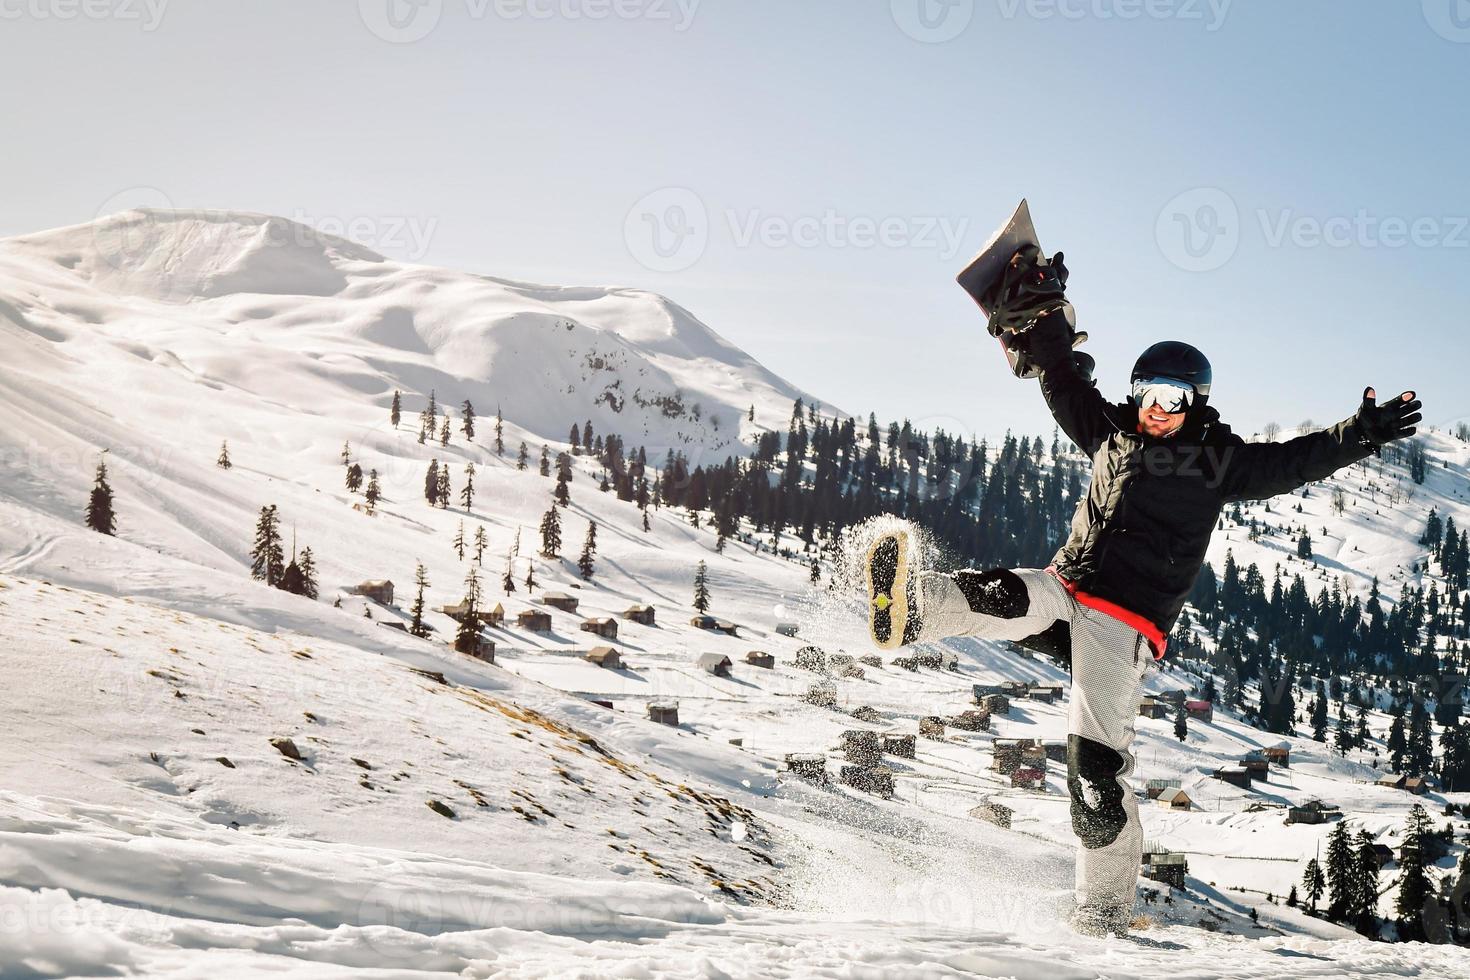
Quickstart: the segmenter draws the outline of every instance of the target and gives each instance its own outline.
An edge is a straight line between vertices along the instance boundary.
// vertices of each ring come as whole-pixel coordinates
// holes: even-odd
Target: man
[[[1042,392],[1061,430],[1092,460],[1092,481],[1072,520],[1071,533],[1047,569],[909,573],[909,537],[901,532],[881,536],[869,550],[870,628],[879,647],[965,636],[1011,641],[1070,653],[1073,681],[1069,710],[1068,777],[1073,829],[1078,839],[1073,925],[1088,935],[1122,932],[1132,919],[1143,842],[1136,802],[1126,779],[1134,767],[1130,747],[1143,680],[1151,662],[1164,654],[1167,637],[1202,566],[1212,531],[1225,504],[1286,493],[1369,456],[1379,447],[1414,433],[1421,405],[1411,391],[1380,407],[1369,387],[1355,416],[1330,428],[1281,443],[1245,443],[1207,406],[1213,374],[1204,354],[1187,344],[1169,340],[1148,348],[1135,364],[1129,401],[1112,405],[1099,394],[1073,347],[1079,337],[1061,308],[1042,316],[1008,347],[1022,346],[1038,371]]]

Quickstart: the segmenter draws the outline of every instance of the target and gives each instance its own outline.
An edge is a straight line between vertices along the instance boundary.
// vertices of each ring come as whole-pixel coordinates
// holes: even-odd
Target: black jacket
[[[1324,430],[1280,443],[1248,443],[1232,433],[1209,405],[1192,411],[1183,428],[1165,440],[1139,434],[1136,408],[1129,403],[1109,404],[1067,356],[1047,358],[1040,375],[1041,388],[1055,420],[1071,440],[1092,458],[1093,472],[1086,498],[1077,505],[1069,537],[1052,560],[1057,573],[1083,591],[1110,601],[1149,620],[1168,635],[1204,562],[1209,541],[1225,503],[1267,498],[1323,478],[1374,453],[1375,447],[1363,438],[1355,417]]]

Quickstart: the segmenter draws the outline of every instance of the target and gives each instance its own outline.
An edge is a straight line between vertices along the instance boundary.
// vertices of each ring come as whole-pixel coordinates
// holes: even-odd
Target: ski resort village
[[[869,637],[863,561],[876,534],[909,528],[924,568],[1046,567],[1090,481],[1090,463],[1060,432],[949,432],[830,403],[769,371],[668,298],[638,289],[538,285],[394,260],[285,219],[243,212],[136,210],[0,241],[0,679],[0,976],[928,977],[1470,977],[1470,717],[1462,711],[1470,654],[1470,423],[1433,415],[1417,434],[1302,490],[1224,511],[1200,576],[1137,709],[1132,783],[1145,835],[1138,917],[1126,936],[1088,938],[1069,929],[1075,843],[1068,785],[1068,664],[1018,644],[964,639],[879,650]],[[1333,417],[1243,436],[1279,442],[1338,421]]]

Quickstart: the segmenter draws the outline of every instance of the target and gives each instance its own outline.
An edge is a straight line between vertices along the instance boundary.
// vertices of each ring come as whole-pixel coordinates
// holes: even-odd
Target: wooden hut
[[[942,740],[946,737],[944,720],[936,715],[919,718],[918,727],[918,734],[923,737],[936,740]]]
[[[634,604],[622,613],[623,619],[647,626],[654,626],[656,617],[654,607],[643,604]]]
[[[863,705],[852,710],[850,713],[853,719],[869,723],[879,723],[882,719],[881,715],[873,706]]]
[[[916,758],[916,736],[911,734],[902,734],[892,733],[882,735],[882,750],[886,754],[901,758],[912,759]]]
[[[616,639],[618,634],[618,621],[610,617],[597,617],[586,619],[580,624],[579,629],[584,632],[588,632],[607,639]]]
[[[1201,720],[1207,722],[1213,722],[1213,707],[1212,702],[1204,700],[1185,700],[1185,709],[1189,718]]]
[[[647,708],[649,721],[675,727],[679,725],[678,705],[673,703],[650,703]]]
[[[1149,800],[1157,800],[1165,791],[1181,788],[1181,780],[1166,778],[1151,778],[1146,781],[1146,794]]]
[[[592,648],[585,656],[586,660],[600,667],[615,670],[622,669],[623,665],[619,652],[614,648],[606,646]]]
[[[882,749],[880,734],[875,731],[863,729],[864,730],[846,730],[841,733],[841,745],[847,761],[863,765],[874,765],[881,761]]]
[[[967,709],[958,714],[949,718],[948,725],[958,730],[974,732],[990,731],[991,717],[989,713],[979,709]]]
[[[858,657],[858,662],[863,665],[875,669],[881,669],[883,666],[882,658],[877,655],[870,654],[866,655],[862,655]]]
[[[394,584],[389,580],[367,580],[358,584],[354,590],[357,594],[381,605],[392,605],[394,595]]]
[[[1182,788],[1170,788],[1160,793],[1156,799],[1157,803],[1170,809],[1179,810],[1189,810],[1192,806],[1192,800]]]
[[[810,686],[800,699],[805,702],[820,707],[832,708],[836,706],[837,700],[837,691],[835,686],[828,681],[818,681]]]
[[[994,802],[987,802],[973,808],[969,812],[969,816],[989,822],[1008,830],[1011,826],[1013,810],[1002,804]]]
[[[785,763],[788,770],[800,778],[821,783],[827,783],[826,759],[825,755],[808,753],[804,754],[790,753],[785,756]]]
[[[1251,788],[1251,776],[1247,770],[1238,766],[1218,768],[1212,777],[1246,790]]]
[[[1045,789],[1045,771],[1031,766],[1020,766],[1010,773],[1011,784],[1013,788],[1032,789]]]
[[[1146,851],[1143,857],[1142,873],[1144,877],[1177,888],[1184,889],[1188,871],[1187,856],[1181,853],[1162,851]]]
[[[775,666],[775,657],[771,653],[760,651],[749,651],[745,657],[745,663],[750,666],[766,669],[773,669]]]
[[[1263,750],[1264,755],[1270,763],[1281,768],[1290,768],[1290,747],[1284,744],[1279,746],[1268,747]]]
[[[1138,709],[1138,716],[1153,719],[1168,718],[1169,706],[1164,702],[1147,696],[1141,702]]]
[[[542,610],[526,609],[517,614],[516,621],[518,627],[531,632],[548,633],[552,631],[552,623],[550,614]]]
[[[787,622],[782,622],[775,625],[775,632],[779,635],[790,637],[796,637],[799,631],[798,624]]]
[[[1046,684],[1031,687],[1028,693],[1029,699],[1049,704],[1061,700],[1063,696],[1063,689],[1060,685]]]
[[[979,705],[981,709],[990,714],[995,715],[1008,716],[1010,712],[1010,701],[1005,695],[993,694],[979,699]]]
[[[894,778],[892,770],[882,765],[859,765],[853,764],[841,766],[840,777],[842,782],[854,788],[886,799],[892,797],[894,792]]]
[[[1325,803],[1319,800],[1312,800],[1289,808],[1286,820],[1286,824],[1322,824],[1338,819],[1343,815],[1338,805]]]
[[[563,592],[554,591],[542,593],[539,601],[542,605],[570,613],[576,613],[579,603],[579,599]]]
[[[733,665],[729,657],[717,653],[707,652],[699,655],[696,661],[697,666],[705,672],[718,677],[730,677]]]
[[[819,647],[807,645],[797,650],[794,659],[794,664],[796,668],[819,672],[826,672],[826,656],[824,651]]]

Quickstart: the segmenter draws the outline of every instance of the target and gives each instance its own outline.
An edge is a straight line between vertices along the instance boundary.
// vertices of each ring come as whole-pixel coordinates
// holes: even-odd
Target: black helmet
[[[1212,374],[1210,363],[1203,353],[1191,345],[1176,341],[1164,341],[1153,345],[1143,352],[1136,362],[1129,382],[1153,378],[1165,378],[1185,383],[1193,387],[1197,396],[1194,406],[1203,406],[1210,393]]]

